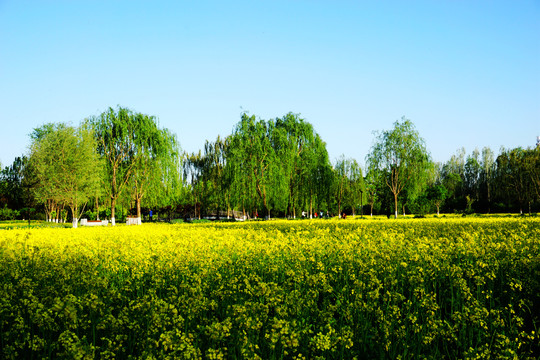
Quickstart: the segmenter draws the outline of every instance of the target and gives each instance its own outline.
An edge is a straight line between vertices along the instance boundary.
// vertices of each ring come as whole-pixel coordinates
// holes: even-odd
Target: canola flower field
[[[100,228],[40,228],[0,230],[0,357],[7,359],[124,359],[128,358],[163,359],[472,359],[480,358],[507,359],[539,358],[540,294],[540,218],[439,218],[398,220],[321,220],[194,224],[149,224]]]

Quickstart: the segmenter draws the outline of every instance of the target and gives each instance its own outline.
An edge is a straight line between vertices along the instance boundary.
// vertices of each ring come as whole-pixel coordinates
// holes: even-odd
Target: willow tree
[[[178,168],[179,147],[176,138],[166,129],[160,129],[157,124],[155,117],[139,113],[134,114],[133,139],[133,150],[130,156],[133,163],[131,172],[130,187],[132,191],[132,196],[136,203],[138,224],[141,224],[141,200],[150,192],[156,193],[162,190],[161,183],[163,179],[170,174],[177,175],[174,170]]]
[[[227,138],[226,159],[224,174],[227,186],[231,191],[231,201],[242,208],[245,214],[246,207],[252,210],[262,206],[269,217],[272,210],[282,211],[288,216],[296,217],[296,208],[303,206],[308,202],[312,205],[314,199],[327,192],[329,184],[323,180],[329,179],[330,168],[325,144],[315,132],[310,124],[301,119],[297,114],[289,113],[282,117],[267,121],[257,119],[244,113],[235,128],[232,135]]]
[[[230,152],[232,165],[242,171],[235,180],[241,184],[244,184],[249,193],[243,193],[242,200],[248,202],[256,208],[258,204],[263,205],[269,218],[272,207],[278,203],[276,197],[284,195],[281,186],[283,183],[283,176],[276,152],[272,144],[271,136],[275,126],[273,121],[256,120],[254,116],[249,116],[244,113],[240,121],[237,125],[232,135],[231,144],[235,148]],[[258,203],[253,203],[251,194],[255,195]]]
[[[204,147],[204,153],[202,154],[200,163],[201,169],[201,179],[204,184],[204,190],[203,197],[208,208],[215,212],[219,219],[221,209],[226,206],[228,217],[230,214],[230,201],[229,197],[230,193],[229,187],[228,174],[225,170],[227,162],[226,156],[227,152],[228,141],[218,136],[214,142],[206,141]]]
[[[365,202],[366,188],[362,171],[361,167],[355,159],[348,159],[349,164],[347,167],[347,177],[349,184],[347,188],[346,199],[346,203],[351,207],[354,219],[356,214],[356,210],[360,208],[362,217],[363,215],[363,206]]]
[[[240,208],[243,214],[243,218],[246,219],[248,213],[253,211],[253,209],[256,205],[255,200],[256,199],[255,184],[249,162],[244,161],[247,148],[246,135],[238,132],[228,137],[228,141],[229,145],[226,153],[227,163],[225,171],[229,180],[231,197],[231,201],[235,207]]]
[[[149,185],[146,190],[144,201],[145,206],[154,206],[160,208],[168,207],[169,208],[176,207],[185,196],[185,190],[182,171],[184,158],[180,145],[175,134],[171,133],[166,128],[161,131],[167,145],[167,151],[163,152],[161,156],[157,157],[153,167],[155,170],[152,174]]]
[[[276,134],[275,138],[280,140],[275,142],[274,148],[278,148],[280,161],[288,188],[288,198],[286,211],[288,215],[294,218],[296,217],[296,209],[300,204],[301,186],[309,172],[309,152],[313,150],[314,143],[316,135],[312,125],[301,118],[298,114],[289,113],[284,116],[275,120]]]
[[[126,108],[119,107],[115,110],[111,108],[97,116],[91,117],[85,120],[94,130],[98,153],[104,158],[105,164],[105,182],[104,186],[107,194],[111,201],[111,222],[114,227],[115,223],[115,209],[117,201],[119,197],[129,181],[135,166],[138,164],[132,159],[135,152],[136,118],[132,111]]]
[[[398,198],[401,192],[407,187],[414,187],[414,182],[422,177],[417,174],[427,171],[429,163],[429,154],[426,148],[424,140],[420,137],[412,122],[404,117],[399,121],[395,121],[393,129],[377,133],[376,139],[367,158],[370,169],[381,172],[383,176],[384,182],[393,195],[395,207],[395,218],[398,218]]]
[[[332,192],[333,178],[333,172],[326,147],[326,143],[322,140],[318,134],[315,134],[314,141],[309,145],[309,150],[304,153],[302,167],[304,170],[301,178],[300,203],[308,209],[310,218],[311,218],[315,207],[329,206]]]
[[[184,173],[184,177],[189,183],[191,196],[193,196],[194,210],[194,217],[201,218],[201,208],[202,196],[204,188],[204,180],[202,175],[204,167],[204,163],[203,156],[199,149],[198,153],[186,154],[186,159],[184,163],[183,169]]]
[[[343,154],[337,161],[334,167],[334,190],[338,208],[338,216],[341,217],[342,211],[343,201],[346,193],[348,189],[349,183],[347,176],[349,164],[348,158],[347,160]]]
[[[367,204],[371,205],[370,206],[370,217],[373,217],[373,211],[375,204],[378,200],[379,196],[377,189],[378,179],[379,172],[368,168],[364,183],[365,185],[365,189]]]
[[[342,212],[341,210],[347,206],[351,208],[353,216],[354,218],[356,214],[356,209],[361,207],[364,203],[365,194],[366,190],[361,168],[357,161],[351,158],[346,158],[343,154],[336,162],[334,169],[334,193],[338,208],[338,213],[341,217]]]

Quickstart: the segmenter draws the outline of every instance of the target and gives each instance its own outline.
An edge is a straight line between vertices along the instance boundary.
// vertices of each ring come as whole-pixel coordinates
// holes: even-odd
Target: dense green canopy
[[[325,143],[313,126],[298,114],[289,113],[277,118],[266,120],[244,112],[231,134],[206,141],[201,150],[190,154],[182,153],[176,135],[160,127],[156,117],[118,107],[87,118],[78,127],[65,124],[47,124],[32,130],[30,152],[0,171],[0,219],[42,216],[51,221],[65,221],[72,218],[111,219],[114,224],[117,215],[123,220],[127,215],[146,220],[151,210],[161,218],[249,218],[337,216],[367,212],[398,216],[398,211],[420,215],[430,212],[536,212],[540,210],[540,147],[523,149],[503,149],[498,156],[490,148],[476,149],[468,155],[462,148],[445,163],[433,163],[424,141],[410,120],[403,118],[395,122],[393,129],[377,132],[364,169],[357,160],[343,155],[333,162],[329,158]]]

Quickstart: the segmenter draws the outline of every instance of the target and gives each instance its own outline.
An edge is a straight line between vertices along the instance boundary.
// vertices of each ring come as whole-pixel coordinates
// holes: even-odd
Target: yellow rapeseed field
[[[540,218],[478,218],[383,220],[320,220],[193,224],[149,224],[100,228],[53,228],[0,230],[0,357],[8,359],[29,358],[121,359],[126,358],[235,359],[418,359],[535,358],[539,357],[540,293]]]

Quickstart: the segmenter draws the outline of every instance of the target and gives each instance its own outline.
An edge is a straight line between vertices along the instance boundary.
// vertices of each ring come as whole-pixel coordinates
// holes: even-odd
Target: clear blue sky
[[[391,128],[394,121],[405,116],[413,121],[435,160],[445,162],[461,146],[468,151],[488,146],[498,154],[500,147],[533,146],[540,131],[540,0],[508,1],[255,1],[52,1],[0,0],[0,161],[4,167],[27,151],[31,129],[48,122],[70,122],[78,125],[82,119],[118,105],[158,117],[160,125],[176,133],[183,149],[190,152],[203,148],[204,140],[229,135],[243,110],[267,120],[291,112],[300,113],[325,140],[332,162],[342,154],[356,159],[363,164],[374,139],[373,131]]]

